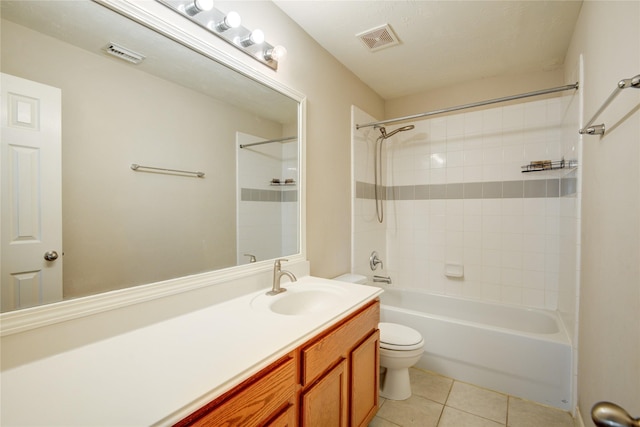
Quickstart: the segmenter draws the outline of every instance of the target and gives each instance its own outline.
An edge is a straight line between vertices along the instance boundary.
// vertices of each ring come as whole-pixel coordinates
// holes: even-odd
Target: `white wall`
[[[578,400],[580,412],[587,425],[593,425],[589,414],[592,406],[598,401],[607,400],[621,405],[636,418],[640,416],[640,262],[640,102],[640,89],[624,89],[596,122],[606,124],[607,132],[603,137],[584,136],[582,225],[581,242],[582,252],[580,277]],[[584,90],[584,108],[583,123],[589,120],[615,88],[619,80],[640,74],[640,50],[637,43],[640,38],[640,2],[585,1],[582,8],[566,61],[567,75],[572,73],[580,55],[584,57],[584,78],[581,82]]]

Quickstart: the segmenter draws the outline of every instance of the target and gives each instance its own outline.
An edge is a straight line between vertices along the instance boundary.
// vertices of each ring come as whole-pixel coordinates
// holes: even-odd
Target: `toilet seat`
[[[392,323],[381,322],[378,326],[380,330],[380,348],[398,351],[407,351],[416,350],[422,348],[424,343],[423,338],[419,332],[409,327],[403,325]]]

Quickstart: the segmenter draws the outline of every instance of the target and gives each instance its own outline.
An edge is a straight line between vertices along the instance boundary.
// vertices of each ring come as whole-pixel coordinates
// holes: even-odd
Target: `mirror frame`
[[[0,336],[7,336],[46,326],[156,299],[187,292],[197,289],[216,285],[270,271],[273,267],[273,260],[266,260],[255,263],[242,265],[107,292],[29,308],[12,311],[0,314]],[[153,2],[152,8],[158,7],[158,14],[130,0],[90,0],[144,26],[149,28],[182,45],[226,66],[232,70],[267,86],[298,102],[298,125],[299,147],[298,159],[299,181],[298,209],[299,217],[298,233],[299,253],[287,257],[291,263],[306,261],[306,196],[305,191],[306,173],[304,167],[306,163],[306,96],[286,86],[217,47],[221,42],[212,35],[208,37],[196,37],[192,34],[197,31],[197,25],[176,14],[159,3]],[[160,10],[166,10],[166,14]]]

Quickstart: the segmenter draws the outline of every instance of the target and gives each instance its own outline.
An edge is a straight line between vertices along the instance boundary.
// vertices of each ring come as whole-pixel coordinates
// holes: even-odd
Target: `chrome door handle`
[[[633,418],[621,407],[613,403],[607,402],[599,402],[593,406],[591,413],[594,423],[600,427],[640,427],[640,418]]]
[[[59,256],[57,252],[55,251],[46,251],[44,255],[44,259],[47,261],[55,261],[58,257]]]

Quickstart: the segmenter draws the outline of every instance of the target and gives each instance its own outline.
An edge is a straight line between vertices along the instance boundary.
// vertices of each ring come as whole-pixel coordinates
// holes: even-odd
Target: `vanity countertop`
[[[283,282],[283,286],[294,291],[305,286],[343,287],[345,291],[337,303],[311,314],[297,315],[276,314],[264,307],[264,290],[241,296],[228,301],[11,369],[2,372],[3,404],[3,421],[10,425],[80,425],[139,426],[172,424],[257,372],[329,326],[338,322],[382,293],[380,288],[306,276],[293,283]]]

